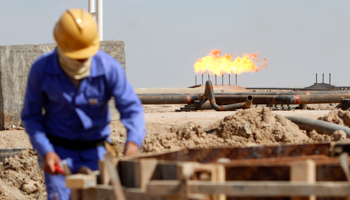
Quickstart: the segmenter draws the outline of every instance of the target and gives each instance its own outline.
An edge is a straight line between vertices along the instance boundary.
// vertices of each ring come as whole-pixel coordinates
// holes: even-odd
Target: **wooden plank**
[[[74,189],[84,189],[97,186],[96,185],[96,176],[94,175],[78,174],[76,174],[72,175],[66,176],[66,187]]]
[[[139,162],[135,162],[135,172],[134,170],[135,176],[135,185],[137,188],[146,189],[147,184],[150,180],[156,168],[157,164],[157,160],[155,159],[140,159]]]
[[[224,194],[228,196],[245,197],[243,196],[256,197],[277,197],[300,196],[304,196],[306,197],[314,194],[318,197],[344,197],[350,195],[349,187],[347,182],[317,182],[313,184],[306,182],[274,181],[228,181],[224,183],[214,183],[210,181],[189,181],[188,185],[190,193],[209,194]],[[147,187],[147,194],[152,195],[163,195],[178,194],[182,192],[182,181],[151,181]]]
[[[105,162],[107,166],[109,176],[110,176],[114,194],[116,200],[124,200],[126,199],[120,182],[119,175],[117,172],[116,165],[114,164],[115,162],[115,158],[111,155],[107,153],[105,156]]]
[[[221,165],[216,165],[215,168],[215,172],[212,176],[212,181],[214,182],[223,183],[225,182],[225,178],[226,174],[225,171],[225,167]],[[213,200],[226,200],[226,195],[222,194],[218,194],[220,195],[215,195],[213,196]]]
[[[104,160],[100,160],[98,164],[100,174],[99,177],[99,184],[104,185],[109,185],[111,179],[110,178],[106,164]]]
[[[303,181],[312,184],[316,182],[316,165],[314,161],[310,160],[307,160],[303,161],[299,161],[291,163],[290,177],[290,181],[294,182]],[[292,197],[291,200],[316,200],[316,196],[315,195],[311,195],[308,197]]]

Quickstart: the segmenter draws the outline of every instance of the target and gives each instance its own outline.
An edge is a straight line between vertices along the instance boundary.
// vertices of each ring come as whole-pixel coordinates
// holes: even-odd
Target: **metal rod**
[[[316,74],[316,84],[317,82],[317,72]]]
[[[230,73],[229,75],[229,86],[230,84]]]
[[[208,80],[210,80],[210,75],[208,73]]]
[[[217,75],[215,73],[215,85],[217,85]]]
[[[348,128],[344,126],[339,125],[328,122],[303,117],[291,116],[285,116],[286,118],[290,120],[294,123],[298,125],[301,129],[308,130],[310,131],[315,130],[320,134],[334,135],[333,134],[334,132],[338,130],[342,130],[346,133],[347,137],[350,137],[350,128]]]
[[[235,75],[236,79],[236,84],[237,86],[237,81],[238,83],[237,78],[237,74]]]
[[[222,85],[224,85],[224,74],[222,74]]]
[[[197,75],[195,75],[195,85],[197,85]]]
[[[202,86],[203,84],[203,73],[202,75]]]
[[[329,83],[331,86],[331,73],[329,73]]]

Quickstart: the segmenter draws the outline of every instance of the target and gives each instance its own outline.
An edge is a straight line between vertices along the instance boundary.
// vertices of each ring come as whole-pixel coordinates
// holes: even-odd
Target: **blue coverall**
[[[77,171],[82,165],[86,166],[93,170],[98,170],[98,160],[102,159],[106,150],[104,146],[98,146],[91,149],[79,151],[66,148],[52,144],[48,138],[47,134],[70,140],[89,141],[101,139],[107,139],[111,133],[109,125],[111,119],[108,107],[108,100],[113,96],[115,100],[115,105],[120,113],[120,119],[127,130],[127,140],[136,143],[140,148],[145,135],[145,123],[142,105],[139,99],[133,90],[131,84],[127,81],[124,70],[118,62],[106,53],[99,51],[92,59],[90,75],[82,80],[78,90],[76,89],[69,77],[65,74],[59,65],[57,55],[57,49],[51,52],[43,55],[34,62],[29,74],[23,109],[21,115],[27,133],[29,134],[32,145],[42,159],[49,152],[55,152],[63,159],[70,158],[68,163],[73,173]],[[53,199],[54,192],[60,200],[69,199],[70,190],[65,187],[65,178],[61,175],[51,175],[45,172],[45,179],[48,195],[48,199]]]

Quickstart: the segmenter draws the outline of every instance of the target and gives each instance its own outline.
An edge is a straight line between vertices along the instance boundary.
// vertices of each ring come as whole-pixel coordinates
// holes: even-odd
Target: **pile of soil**
[[[44,182],[44,174],[38,164],[38,159],[37,155],[35,151],[31,149],[25,149],[15,156],[14,157],[6,158],[4,162],[0,164],[0,199],[15,199],[24,200],[31,199],[42,200],[47,199],[46,194]]]
[[[348,127],[350,127],[350,111],[346,110],[337,109],[329,112],[330,113],[325,116],[317,118],[319,119],[317,120],[321,120],[329,122],[340,125]]]
[[[301,130],[299,127],[283,116],[272,113],[271,109],[264,107],[260,107],[240,111],[205,127],[199,125],[195,122],[190,121],[184,125],[167,127],[156,124],[147,124],[147,134],[142,147],[142,152],[161,152],[183,148],[199,148],[222,147],[241,147],[259,145],[301,144],[309,143],[338,141],[345,142],[349,140],[343,131],[338,131],[331,137],[327,135],[318,134],[316,131],[310,131]],[[113,143],[119,145],[120,151],[124,150],[122,146],[126,138],[126,131],[118,125],[114,124],[112,138]],[[348,116],[347,119],[350,125],[350,112],[341,116]]]

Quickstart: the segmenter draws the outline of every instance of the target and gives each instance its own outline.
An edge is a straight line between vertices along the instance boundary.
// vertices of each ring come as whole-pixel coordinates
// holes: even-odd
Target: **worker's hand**
[[[44,157],[44,165],[43,167],[44,171],[50,174],[57,174],[57,173],[54,166],[55,166],[56,163],[58,166],[61,160],[59,156],[54,152],[48,152]]]
[[[125,157],[128,156],[134,155],[139,153],[140,152],[139,149],[138,145],[136,143],[132,142],[127,142],[125,146],[124,155]]]

